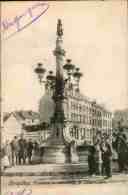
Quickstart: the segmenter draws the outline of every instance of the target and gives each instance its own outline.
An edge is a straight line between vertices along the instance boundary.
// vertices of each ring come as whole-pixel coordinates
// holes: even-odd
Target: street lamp
[[[69,89],[72,89],[73,86],[77,89],[75,90],[79,92],[79,86],[80,78],[82,77],[82,73],[81,73],[79,68],[75,68],[75,65],[71,63],[71,59],[67,59],[67,63],[63,66],[64,71],[65,70],[68,77],[67,81],[69,81]],[[72,81],[71,79],[72,77]]]
[[[67,63],[63,66],[63,69],[66,70],[67,76],[68,74],[68,79],[70,79],[72,74],[75,67],[75,65],[71,64],[71,59],[67,59]]]
[[[76,68],[76,69],[73,75],[74,77],[74,79],[76,83],[76,91],[79,91],[79,86],[80,78],[82,77],[82,73],[81,73],[79,68]]]
[[[66,83],[68,83],[68,87],[69,91],[71,88],[72,90],[73,84],[71,81],[72,75],[73,77],[73,72],[75,68],[75,64],[74,66],[71,62],[71,59],[67,59],[66,62],[67,63],[63,66],[63,70],[64,69],[66,73],[67,79],[65,79]]]
[[[43,68],[43,64],[42,63],[38,63],[36,68],[34,69],[36,70],[34,70],[38,77],[40,84],[43,82],[42,80],[44,76],[44,73],[47,71],[45,70],[47,69]]]
[[[56,47],[53,53],[56,58],[56,74],[54,77],[53,72],[54,71],[49,71],[45,81],[42,81],[43,78],[46,71],[46,70],[41,63],[37,63],[37,68],[35,68],[35,72],[38,76],[39,82],[45,84],[45,86],[49,87],[52,92],[52,97],[55,104],[55,108],[53,116],[51,119],[51,123],[52,133],[51,139],[50,139],[46,142],[46,146],[44,147],[43,162],[50,163],[63,163],[67,162],[67,159],[69,159],[69,154],[67,146],[64,138],[63,131],[65,127],[65,123],[64,104],[66,100],[65,94],[65,90],[67,90],[67,84],[66,80],[70,82],[71,84],[71,76],[75,79],[77,83],[77,88],[79,92],[79,84],[80,78],[82,75],[82,73],[80,73],[78,68],[75,69],[75,66],[72,64],[70,59],[69,58],[64,66],[63,63],[63,59],[65,55],[65,51],[63,48],[63,42],[62,35],[63,37],[63,32],[61,20],[59,18],[57,26],[57,34]],[[65,79],[63,75],[64,70],[66,70],[68,78],[68,79]]]
[[[57,76],[53,75],[53,71],[49,71],[49,73],[46,78],[46,82],[49,87],[50,85],[50,89],[53,90],[54,90],[55,86],[56,77]]]
[[[75,85],[76,87],[76,91],[79,91],[79,85],[80,79],[83,75],[80,71],[80,69],[79,68],[75,68],[75,65],[71,63],[72,61],[71,59],[67,59],[66,62],[67,63],[63,65],[63,70],[66,72],[67,78],[61,78],[57,79],[57,75],[53,75],[53,71],[50,70],[48,75],[46,76],[46,80],[43,80],[46,70],[43,66],[43,64],[42,63],[38,63],[36,68],[34,69],[36,70],[34,70],[38,77],[40,84],[45,83],[46,88],[47,87],[51,87],[49,88],[52,89],[55,93],[55,89],[58,85],[60,86],[57,88],[63,89],[64,92],[65,85],[66,85],[68,81],[69,85],[69,90],[73,84],[71,79],[72,77],[74,82],[75,81],[74,87]],[[56,92],[60,94],[61,90],[57,90]],[[59,85],[64,85],[62,86]]]

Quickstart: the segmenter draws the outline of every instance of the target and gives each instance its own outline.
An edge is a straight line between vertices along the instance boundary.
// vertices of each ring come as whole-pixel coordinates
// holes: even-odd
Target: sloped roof
[[[4,122],[10,117],[11,113],[4,113],[3,116],[3,122]]]
[[[9,113],[5,113],[4,116],[4,122],[13,114],[15,118],[19,121],[26,120],[27,119],[36,120],[34,119],[39,119],[39,113],[29,110],[30,111],[24,111],[20,110],[22,111],[16,111]]]

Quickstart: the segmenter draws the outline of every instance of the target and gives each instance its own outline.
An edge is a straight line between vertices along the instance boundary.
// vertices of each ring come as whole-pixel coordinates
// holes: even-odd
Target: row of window
[[[104,120],[102,120],[102,125],[105,126],[111,127],[112,125],[112,121]]]
[[[88,129],[75,127],[71,127],[69,130],[70,136],[73,138],[80,140],[87,138],[91,138],[93,135],[93,131],[92,131]]]
[[[89,112],[92,110],[90,108],[84,105],[78,103],[72,102],[71,103],[71,110],[79,112]]]
[[[71,137],[79,140],[90,139],[90,140],[93,139],[94,134],[92,133],[94,133],[92,129],[80,128],[76,126],[73,126],[75,127],[71,127],[69,130],[69,133]],[[101,133],[103,133],[104,132],[108,134],[106,135],[112,135],[112,129],[106,129],[106,130]]]
[[[102,127],[102,120],[100,119],[101,120],[93,119],[92,118],[91,124],[94,126]]]
[[[107,118],[111,118],[112,116],[112,114],[110,113],[103,112],[103,116]]]
[[[79,122],[87,124],[91,124],[91,121],[87,116],[73,113],[71,113],[71,121]]]
[[[74,114],[76,113],[71,113],[71,121],[84,123],[85,124],[91,125],[95,126],[102,127],[103,124],[103,126],[107,126],[111,127],[112,123],[111,121],[103,120],[102,122],[102,119],[93,119],[84,115]]]
[[[105,117],[111,118],[111,113],[103,112],[98,109],[89,107],[85,105],[80,104],[76,102],[73,102],[72,100],[71,105],[71,110],[79,112],[87,112],[89,114],[94,115],[98,117],[98,116],[101,117],[103,113],[104,118]]]

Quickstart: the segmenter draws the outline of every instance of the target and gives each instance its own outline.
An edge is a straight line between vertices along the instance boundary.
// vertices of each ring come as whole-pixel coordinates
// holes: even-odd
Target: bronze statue
[[[58,36],[62,36],[63,35],[63,31],[62,26],[61,19],[58,19],[57,28],[57,34]]]

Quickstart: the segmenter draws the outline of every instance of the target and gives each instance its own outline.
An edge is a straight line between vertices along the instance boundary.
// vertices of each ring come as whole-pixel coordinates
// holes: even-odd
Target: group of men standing
[[[108,178],[112,176],[111,162],[112,160],[112,151],[111,146],[108,139],[105,139],[100,142],[100,140],[97,140],[97,141],[94,145],[89,147],[88,159],[89,173],[91,175],[95,174],[98,175],[105,175],[106,178]]]
[[[118,131],[118,133],[112,136],[114,138],[111,142],[108,137],[104,137],[103,139],[98,139],[94,144],[94,145],[89,147],[88,163],[89,169],[89,174],[91,175],[95,174],[100,175],[104,175],[108,178],[112,176],[112,163],[114,159],[113,156],[114,156],[114,152],[116,152],[116,161],[115,161],[118,165],[118,171],[121,172],[128,170],[128,144],[126,135],[122,132],[124,131]]]
[[[113,148],[114,148],[118,155],[118,160],[119,172],[122,172],[127,170],[128,164],[128,141],[126,136],[123,131],[124,130],[120,130],[117,134],[114,134]]]
[[[39,151],[38,143],[36,142],[32,142],[32,140],[30,139],[28,140],[24,139],[23,135],[21,135],[21,136],[18,140],[18,138],[16,135],[11,142],[7,141],[3,150],[4,150],[4,156],[6,157],[6,161],[8,160],[9,162],[9,166],[19,165],[28,163],[29,164],[33,163],[32,162],[32,158],[36,153],[37,155],[38,149]],[[6,164],[6,162],[4,163]]]

